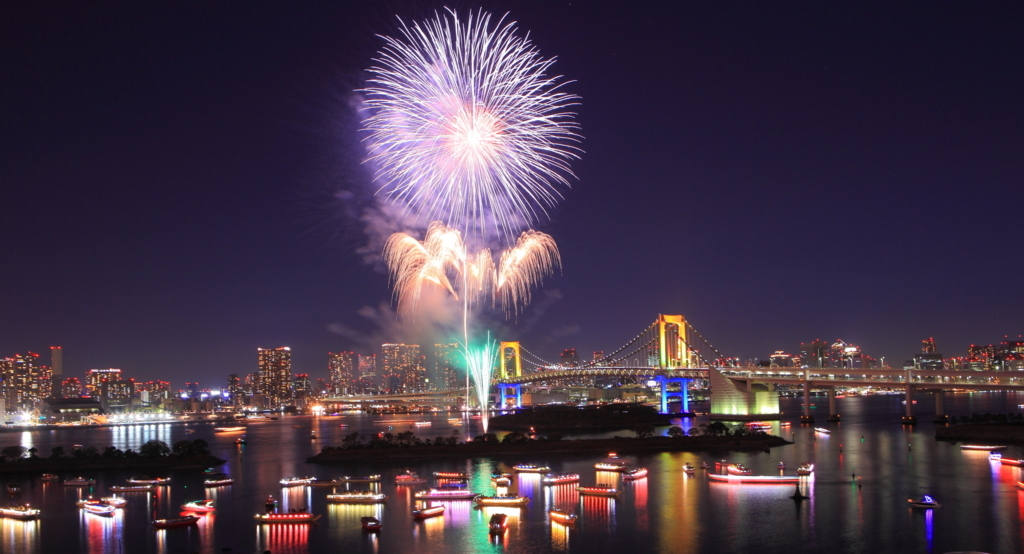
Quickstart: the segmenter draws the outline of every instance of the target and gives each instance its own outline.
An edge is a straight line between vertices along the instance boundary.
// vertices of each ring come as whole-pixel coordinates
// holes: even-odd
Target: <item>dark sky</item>
[[[1019,2],[879,3],[566,2],[509,0],[481,5],[516,20],[579,96],[585,156],[573,166],[578,178],[543,229],[558,241],[565,269],[547,282],[517,321],[504,323],[502,335],[551,360],[564,348],[614,350],[663,313],[682,314],[723,353],[749,359],[797,349],[804,340],[842,338],[896,365],[915,354],[924,338],[935,337],[944,355],[963,355],[969,343],[993,343],[1024,332],[1022,237],[1024,233],[1024,4]],[[199,380],[203,386],[221,386],[227,374],[255,371],[257,347],[292,346],[295,371],[325,377],[327,351],[372,351],[367,342],[405,340],[389,310],[391,293],[358,217],[373,191],[353,107],[382,34],[396,34],[395,15],[419,20],[446,4],[421,2],[194,2],[96,3],[91,7],[11,0],[0,7],[0,241],[2,249],[0,356],[65,347],[65,374],[78,375],[93,367],[118,367],[137,379]],[[449,2],[462,11],[478,4]]]

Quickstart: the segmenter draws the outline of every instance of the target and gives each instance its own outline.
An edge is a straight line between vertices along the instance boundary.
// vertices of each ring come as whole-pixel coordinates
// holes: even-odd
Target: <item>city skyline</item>
[[[846,6],[737,4],[729,6],[584,6],[545,2],[484,2],[481,7],[515,20],[583,102],[578,111],[585,154],[572,166],[578,177],[542,231],[558,238],[563,266],[515,319],[491,313],[496,334],[556,362],[563,349],[612,352],[661,313],[682,314],[727,357],[767,359],[775,350],[796,351],[801,341],[843,339],[895,367],[918,352],[921,339],[934,336],[945,356],[1021,334],[1017,213],[1024,195],[1022,76],[1022,9],[1019,5]],[[419,334],[416,321],[398,321],[364,209],[376,188],[366,167],[354,108],[368,62],[381,45],[375,34],[394,34],[397,15],[407,19],[426,16],[436,7],[402,2],[385,6],[293,6],[239,13],[226,6],[135,7],[118,16],[83,6],[51,10],[24,4],[3,7],[0,70],[10,92],[0,109],[3,120],[0,201],[21,211],[2,222],[4,254],[14,267],[0,281],[9,312],[0,325],[0,358],[64,346],[63,376],[82,378],[90,368],[122,368],[141,382],[164,378],[177,384],[252,373],[252,349],[289,345],[295,371],[325,377],[327,352],[370,353],[386,342],[432,345],[454,338]]]

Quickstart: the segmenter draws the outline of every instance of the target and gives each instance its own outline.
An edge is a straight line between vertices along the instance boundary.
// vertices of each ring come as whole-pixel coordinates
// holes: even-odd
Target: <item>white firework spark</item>
[[[546,75],[555,58],[544,59],[526,36],[517,36],[515,24],[502,17],[492,27],[490,14],[481,10],[462,20],[451,9],[425,22],[408,25],[400,20],[400,38],[382,37],[386,43],[371,69],[367,87],[363,90],[370,115],[363,122],[371,160],[376,164],[380,191],[404,207],[407,213],[426,221],[439,220],[472,236],[509,238],[540,219],[561,197],[559,186],[569,186],[570,161],[578,158],[579,129],[569,108],[578,104],[578,97],[561,91],[560,76]]]

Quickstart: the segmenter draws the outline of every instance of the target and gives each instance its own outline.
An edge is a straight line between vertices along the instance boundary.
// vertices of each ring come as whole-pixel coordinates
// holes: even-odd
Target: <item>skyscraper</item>
[[[562,366],[567,367],[579,367],[579,360],[576,349],[564,349],[560,357],[560,362]]]
[[[106,369],[92,369],[87,372],[85,385],[87,396],[99,398],[101,395],[102,383],[108,381],[117,381],[121,380],[121,369],[112,368]]]
[[[392,392],[406,391],[411,392],[422,390],[425,385],[425,371],[423,367],[418,345],[394,344],[382,344],[383,368],[383,381],[385,388]]]
[[[263,395],[270,407],[277,408],[286,405],[291,398],[291,352],[289,347],[280,347],[275,349],[258,348],[258,356],[257,393]]]
[[[55,398],[61,398],[63,395],[62,387],[61,385],[63,380],[62,375],[62,347],[58,346],[51,346],[51,396]]]
[[[333,394],[343,394],[350,393],[354,386],[355,381],[359,379],[358,368],[358,356],[353,352],[329,353],[328,354],[328,363],[329,377]]]
[[[438,343],[434,345],[434,370],[433,381],[435,390],[441,390],[458,388],[459,384],[458,373],[457,368],[461,368],[461,364],[458,363],[462,356],[457,343]]]

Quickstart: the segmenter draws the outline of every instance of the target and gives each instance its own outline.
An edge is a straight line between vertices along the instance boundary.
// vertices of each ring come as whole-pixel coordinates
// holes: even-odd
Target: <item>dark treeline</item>
[[[183,458],[203,457],[210,456],[207,442],[201,439],[180,441],[171,446],[159,440],[151,440],[141,446],[137,452],[130,449],[123,451],[112,446],[107,447],[101,451],[95,446],[74,449],[68,453],[62,445],[52,448],[49,456],[40,457],[37,448],[28,448],[18,445],[8,446],[0,449],[0,463],[29,463],[43,460],[60,461],[133,460],[157,459],[166,457]]]

